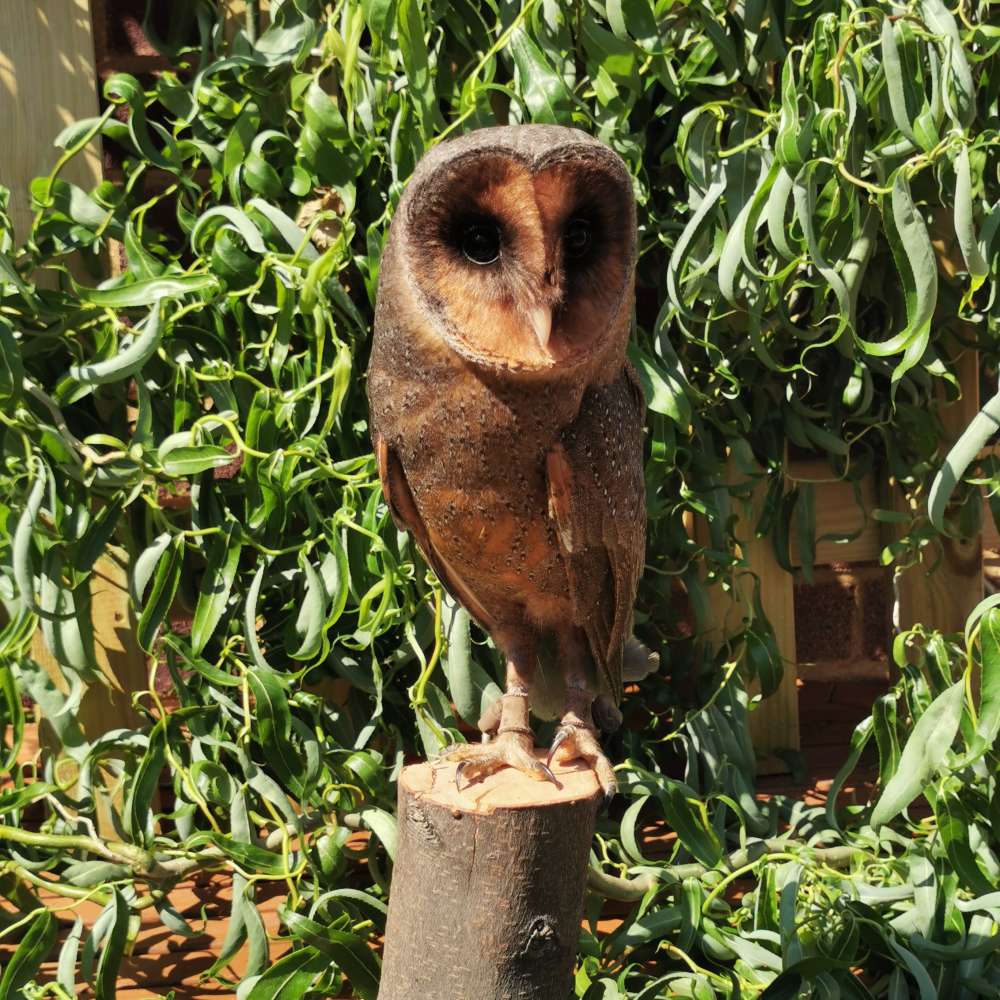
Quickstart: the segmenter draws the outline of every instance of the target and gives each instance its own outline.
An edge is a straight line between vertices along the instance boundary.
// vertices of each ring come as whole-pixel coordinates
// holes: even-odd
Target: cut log
[[[593,772],[581,762],[553,766],[560,788],[508,768],[458,791],[453,763],[433,762],[404,767],[398,785],[398,839],[387,925],[385,953],[379,1000],[563,1000],[568,995],[581,924],[588,859],[601,790]]]

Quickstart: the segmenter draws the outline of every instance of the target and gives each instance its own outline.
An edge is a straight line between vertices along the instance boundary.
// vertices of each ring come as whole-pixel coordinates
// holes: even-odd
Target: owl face
[[[401,227],[402,254],[412,283],[437,334],[453,349],[476,364],[525,371],[543,371],[575,365],[626,342],[630,320],[635,252],[635,206],[630,177],[621,159],[602,143],[577,130],[552,126],[520,126],[484,129],[435,148],[419,164],[392,225]]]

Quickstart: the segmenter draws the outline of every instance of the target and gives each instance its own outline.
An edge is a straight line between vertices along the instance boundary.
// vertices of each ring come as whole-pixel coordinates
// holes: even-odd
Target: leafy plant
[[[741,633],[717,650],[702,630],[705,590],[745,576],[733,514],[763,485],[753,524],[789,571],[793,536],[808,576],[815,547],[815,486],[792,475],[788,449],[826,456],[832,480],[890,474],[908,495],[904,513],[862,511],[901,524],[884,562],[902,568],[947,533],[979,530],[982,486],[996,492],[995,466],[978,458],[991,408],[943,464],[938,404],[958,391],[953,367],[972,348],[989,374],[997,363],[999,32],[985,4],[804,2],[498,4],[285,0],[259,35],[254,14],[230,43],[213,7],[191,3],[192,36],[160,40],[177,69],[147,81],[119,73],[104,82],[105,113],[64,131],[53,171],[33,184],[34,225],[19,245],[2,219],[0,243],[0,699],[9,782],[0,798],[6,940],[19,942],[0,979],[2,994],[73,996],[80,981],[109,998],[140,912],[152,907],[175,934],[197,931],[170,904],[170,889],[195,872],[222,872],[233,881],[233,915],[212,976],[228,983],[227,962],[244,946],[249,956],[237,997],[335,995],[346,981],[357,996],[374,998],[394,836],[393,779],[408,754],[458,738],[496,688],[497,658],[388,520],[369,451],[363,376],[382,239],[402,187],[423,150],[453,132],[501,121],[555,121],[584,127],[615,147],[631,168],[641,215],[635,358],[649,398],[649,551],[638,626],[669,667],[631,696],[622,746],[625,815],[603,821],[595,845],[591,915],[607,894],[637,903],[615,934],[582,938],[577,996],[971,996],[997,993],[997,610],[989,610],[964,643],[918,628],[895,639],[899,682],[854,736],[849,768],[874,735],[882,774],[877,803],[846,814],[754,799],[744,680],[777,686],[781,654],[756,598]],[[94,569],[109,558],[128,563],[136,640],[151,657],[148,687],[132,694],[141,724],[95,736],[78,725],[84,687],[102,682],[90,626]],[[57,953],[51,896],[102,903],[101,919],[62,937],[55,980],[42,987],[41,962]],[[121,168],[90,192],[63,179],[65,163],[99,140]],[[273,965],[255,899],[267,880],[287,888],[281,920],[288,952]],[[678,834],[668,860],[645,858],[640,829],[655,813]],[[45,716],[55,747],[26,762],[19,753],[27,712]],[[39,629],[66,682],[56,686],[30,652]],[[114,837],[98,821],[99,782],[118,792]],[[695,628],[671,599],[677,585],[687,591]],[[910,821],[902,812],[923,794],[931,815]],[[707,544],[688,536],[690,517],[707,524]],[[102,281],[110,248],[124,266]]]

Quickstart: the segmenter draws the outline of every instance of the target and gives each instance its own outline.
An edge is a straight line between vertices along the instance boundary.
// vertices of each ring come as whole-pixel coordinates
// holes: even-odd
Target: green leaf
[[[555,72],[523,27],[519,27],[511,36],[509,47],[518,71],[522,95],[534,122],[558,123],[567,121],[571,104],[569,93],[561,76]]]
[[[191,233],[191,244],[204,253],[204,247],[200,245],[205,231],[209,230],[214,234],[227,230],[237,233],[252,252],[263,254],[267,249],[259,229],[245,212],[228,206],[218,206],[205,212],[199,219]]]
[[[974,227],[970,164],[968,147],[962,146],[955,158],[954,164],[956,176],[954,212],[955,231],[971,281],[970,292],[974,293],[983,283],[990,273],[990,269],[980,250]]]
[[[937,824],[938,834],[943,844],[951,868],[958,877],[963,888],[980,896],[988,895],[995,887],[977,863],[975,854],[969,844],[969,835],[973,821],[973,817],[962,801],[960,795],[951,787],[943,787],[929,795]],[[921,933],[929,937],[934,932],[927,921]]]
[[[974,739],[969,747],[967,759],[971,760],[993,747],[1000,732],[1000,608],[994,607],[987,610],[979,625],[981,648],[980,685],[977,726]]]
[[[229,602],[242,548],[241,529],[237,522],[231,520],[220,534],[215,537],[211,544],[192,623],[191,638],[191,648],[196,657],[200,654],[216,629]]]
[[[305,594],[296,617],[293,631],[298,640],[297,646],[289,651],[289,656],[298,660],[310,660],[316,657],[322,646],[323,631],[329,599],[322,576],[306,557],[302,563],[305,580]]]
[[[163,310],[162,300],[157,300],[149,316],[138,330],[130,345],[106,360],[86,365],[70,365],[69,373],[72,378],[85,384],[100,384],[122,380],[136,373],[153,357],[160,343],[162,332]]]
[[[6,963],[0,983],[0,996],[14,998],[26,983],[37,976],[40,966],[47,958],[56,942],[58,930],[58,925],[54,916],[47,910],[41,910],[31,922],[22,937],[14,953]]]
[[[664,812],[664,816],[670,828],[675,831],[682,844],[700,863],[712,869],[721,861],[723,853],[722,848],[714,831],[708,823],[706,810],[694,794],[679,783],[663,777],[656,793]]]
[[[319,974],[327,968],[328,959],[314,948],[307,947],[292,952],[277,961],[261,976],[247,996],[247,1000],[301,1000]]]
[[[201,297],[206,298],[218,289],[218,281],[214,276],[207,274],[197,275],[167,275],[151,279],[141,280],[106,288],[87,288],[75,285],[75,290],[81,301],[98,306],[113,308],[126,308],[144,306],[165,298],[176,298],[190,294],[207,293]]]
[[[129,908],[119,890],[114,888],[112,901],[107,905],[112,917],[104,938],[94,985],[95,1000],[115,1000],[117,993],[117,981],[118,973],[124,954],[129,928]]]
[[[172,478],[191,477],[206,471],[224,467],[231,464],[234,459],[233,453],[222,447],[213,445],[182,446],[172,446],[165,452],[161,449],[160,460],[164,473]]]
[[[24,370],[19,347],[9,323],[4,319],[0,319],[0,406],[7,407],[17,402],[21,397],[24,378]]]
[[[365,941],[354,934],[324,926],[299,914],[286,913],[283,918],[292,933],[331,959],[349,979],[353,993],[362,1000],[376,1000],[381,972],[381,966],[375,954]]]
[[[71,864],[61,872],[61,878],[72,885],[84,888],[90,888],[111,882],[127,879],[132,873],[130,866],[103,861],[89,861]]]
[[[968,126],[976,115],[976,89],[966,53],[966,49],[954,16],[941,0],[922,0],[920,7],[929,29],[944,39],[945,65],[951,70],[951,79],[947,80],[943,95],[945,108],[957,126]]]
[[[964,706],[964,681],[960,680],[937,696],[931,704],[916,721],[902,751],[898,769],[883,791],[872,813],[871,824],[875,829],[888,823],[922,793],[946,758],[957,733]]]
[[[802,166],[809,154],[812,140],[814,111],[812,102],[808,101],[806,114],[802,114],[799,107],[800,101],[800,93],[795,77],[794,58],[787,58],[782,68],[781,101],[781,116],[775,143],[776,161],[792,173]]]
[[[373,807],[365,807],[361,812],[361,817],[366,826],[379,838],[391,859],[395,859],[397,836],[397,825],[395,817],[381,808]]]
[[[43,615],[41,625],[46,645],[63,667],[85,679],[96,680],[96,664],[89,581],[85,579],[73,586],[69,585],[61,551],[53,546],[44,556],[41,569],[38,606]]]
[[[411,98],[415,105],[423,136],[427,138],[442,124],[437,110],[433,76],[428,57],[428,48],[425,38],[425,29],[419,0],[397,0],[397,19],[396,24],[399,41],[399,47],[406,73]]]
[[[247,679],[255,701],[256,735],[278,776],[298,793],[302,791],[303,762],[291,746],[292,718],[287,699],[275,672],[268,670],[256,670],[249,673]]]
[[[209,839],[225,856],[233,861],[249,874],[277,878],[287,877],[288,871],[283,856],[249,843],[245,843],[222,834],[210,834]]]
[[[124,505],[121,497],[115,497],[111,502],[104,506],[92,520],[76,546],[73,555],[73,567],[80,573],[88,573],[104,552],[119,523]]]
[[[136,632],[136,638],[141,648],[147,651],[151,651],[156,634],[165,623],[179,584],[183,567],[184,539],[182,535],[177,535],[171,540],[168,536],[167,543],[158,551],[149,594],[142,602]]]
[[[925,222],[914,204],[905,170],[901,168],[895,172],[891,196],[891,215],[883,214],[890,244],[905,292],[907,323],[904,330],[880,344],[858,339],[865,350],[877,357],[886,357],[901,352],[905,355],[892,372],[893,386],[923,358],[930,334],[930,327],[937,301],[937,263]]]
[[[945,531],[945,515],[949,502],[957,484],[987,443],[1000,428],[1000,393],[996,393],[982,408],[963,431],[946,456],[931,485],[927,503],[928,515],[934,527],[939,531]]]
[[[881,39],[885,75],[893,119],[900,132],[915,145],[919,145],[913,130],[910,107],[908,108],[906,79],[907,72],[903,62],[897,40],[903,30],[903,25],[889,17],[885,17],[882,24]],[[911,45],[905,47],[903,51],[913,49]]]
[[[30,490],[15,528],[11,545],[11,563],[14,580],[19,591],[21,600],[31,607],[35,600],[34,563],[32,542],[34,526],[40,512],[44,493],[48,480],[47,467],[40,457],[35,456],[34,467]]]
[[[469,613],[446,594],[443,599],[442,630],[446,643],[441,659],[443,670],[448,682],[448,690],[458,715],[470,725],[475,725],[489,704],[503,693],[499,687],[473,657]]]
[[[692,417],[692,409],[681,380],[673,374],[660,366],[634,342],[630,342],[627,349],[628,358],[634,366],[645,395],[647,407],[654,412],[666,415],[682,429],[689,427]]]
[[[162,719],[150,731],[148,747],[137,768],[126,799],[125,818],[126,831],[132,838],[149,845],[153,842],[153,822],[152,807],[166,760],[166,736],[165,723]]]
[[[71,996],[75,994],[76,982],[76,967],[80,944],[83,932],[83,920],[77,917],[60,951],[57,973],[57,981]]]

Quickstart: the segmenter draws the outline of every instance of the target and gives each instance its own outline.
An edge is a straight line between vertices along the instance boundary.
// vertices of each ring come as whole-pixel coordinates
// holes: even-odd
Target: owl
[[[398,527],[408,530],[445,588],[489,634],[506,659],[506,691],[479,720],[483,743],[455,745],[443,753],[458,762],[456,782],[473,782],[507,766],[552,781],[551,760],[583,759],[594,769],[607,796],[615,792],[614,772],[598,741],[598,730],[615,728],[626,663],[638,674],[655,666],[655,659],[632,638],[632,608],[644,560],[643,392],[625,355],[633,308],[636,252],[635,202],[629,173],[619,156],[601,142],[576,129],[543,125],[485,128],[434,147],[418,164],[392,220],[380,270],[368,387],[373,444],[385,501]],[[535,752],[530,716],[561,718],[548,758]]]

